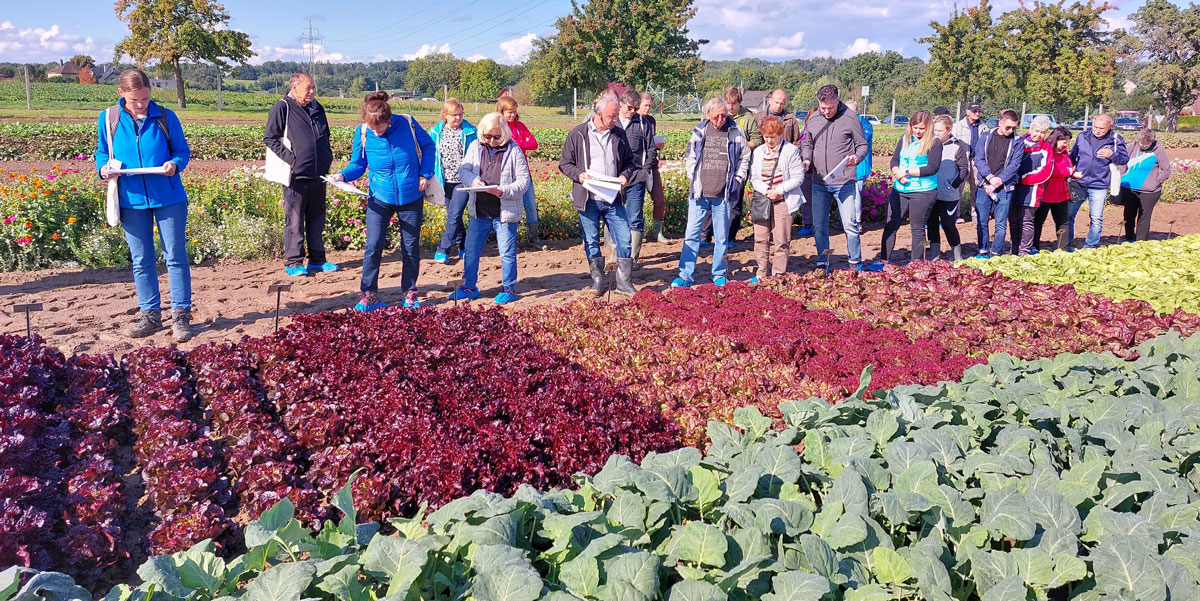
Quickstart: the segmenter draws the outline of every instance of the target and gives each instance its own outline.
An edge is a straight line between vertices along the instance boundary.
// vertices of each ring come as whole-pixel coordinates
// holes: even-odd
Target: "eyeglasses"
[[[497,141],[502,139],[502,134],[482,134],[479,136],[485,140],[495,140]]]

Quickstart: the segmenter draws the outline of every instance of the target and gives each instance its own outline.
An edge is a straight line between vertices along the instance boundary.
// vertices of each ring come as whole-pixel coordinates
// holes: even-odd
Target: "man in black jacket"
[[[329,126],[323,107],[315,98],[315,83],[309,75],[299,73],[291,76],[289,93],[271,108],[265,128],[264,142],[269,150],[291,166],[291,181],[283,190],[285,213],[284,248],[286,274],[294,276],[305,276],[311,271],[337,271],[338,265],[326,261],[323,234],[326,218],[326,186],[320,177],[328,174],[332,161]],[[309,265],[304,267],[306,245]]]
[[[635,267],[639,259],[645,231],[644,202],[648,189],[653,183],[653,174],[658,162],[654,138],[656,134],[654,121],[638,114],[638,109],[641,103],[641,95],[631,88],[620,98],[619,125],[624,129],[629,146],[635,171],[624,191],[626,200],[626,209],[631,231],[631,254]]]

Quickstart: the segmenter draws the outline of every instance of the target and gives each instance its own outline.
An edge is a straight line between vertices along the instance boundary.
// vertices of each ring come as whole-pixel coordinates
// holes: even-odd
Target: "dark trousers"
[[[323,232],[326,220],[326,185],[322,180],[304,179],[295,179],[290,187],[283,188],[285,214],[284,237],[285,267],[303,266],[306,248],[309,264],[320,265],[326,263],[326,255],[323,239]]]
[[[436,249],[437,253],[449,254],[452,249],[456,249],[461,255],[465,248],[466,242],[466,228],[464,224],[463,215],[469,199],[469,193],[456,191],[463,186],[459,183],[445,183],[444,190],[446,218],[443,236]]]
[[[1161,197],[1161,190],[1151,192],[1145,191],[1136,191],[1122,187],[1120,197],[1123,203],[1125,227],[1125,240],[1130,241],[1143,241],[1148,239],[1152,214],[1155,206]]]
[[[1032,248],[1040,251],[1040,242],[1044,225],[1048,214],[1052,216],[1056,233],[1056,249],[1065,251],[1070,241],[1067,225],[1069,217],[1069,201],[1063,202],[1047,203],[1043,202],[1036,210],[1034,217],[1034,228],[1032,234]]]
[[[377,292],[380,265],[383,251],[386,246],[392,217],[396,217],[400,238],[399,245],[402,261],[401,291],[405,292],[416,289],[416,281],[418,277],[420,257],[420,235],[425,203],[420,199],[401,206],[382,203],[372,197],[368,199],[365,222],[367,229],[367,240],[364,254],[361,290],[367,292]]]
[[[883,237],[882,258],[890,263],[895,244],[896,235],[903,223],[905,216],[909,217],[912,236],[912,259],[917,260],[919,252],[923,260],[925,240],[925,228],[936,201],[936,190],[921,192],[901,193],[893,189],[889,197],[889,202]]]
[[[941,239],[938,228],[939,224],[946,235],[947,242],[951,248],[959,246],[961,242],[961,238],[957,229],[957,219],[959,214],[960,200],[937,200],[934,207],[931,211],[926,225],[928,238],[931,243],[940,243]]]

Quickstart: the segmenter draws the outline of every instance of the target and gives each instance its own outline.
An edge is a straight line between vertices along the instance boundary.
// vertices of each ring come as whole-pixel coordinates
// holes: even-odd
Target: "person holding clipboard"
[[[98,121],[98,145],[94,156],[100,177],[109,182],[109,225],[122,225],[131,256],[132,270],[138,299],[139,319],[125,334],[133,339],[148,336],[163,328],[154,237],[156,224],[168,273],[172,314],[172,336],[178,343],[192,339],[190,269],[186,250],[187,196],[179,175],[190,162],[190,150],[175,112],[152,102],[150,80],[140,69],[128,69],[119,76],[118,103],[100,113]]]

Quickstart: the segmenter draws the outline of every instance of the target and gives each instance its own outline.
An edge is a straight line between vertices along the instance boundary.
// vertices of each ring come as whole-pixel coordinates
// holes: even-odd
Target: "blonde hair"
[[[941,123],[948,131],[953,129],[953,121],[949,115],[940,115],[933,117],[932,123],[935,124]]]
[[[460,110],[465,110],[463,104],[456,98],[451,97],[446,99],[443,104],[440,114],[441,119],[445,120],[448,114],[455,109]]]
[[[517,110],[519,106],[516,100],[509,96],[504,96],[497,101],[496,110],[497,113],[502,113],[506,110]],[[516,118],[518,121],[520,118],[519,113]]]
[[[918,151],[919,155],[924,155],[928,153],[932,146],[935,138],[932,133],[931,128],[932,123],[931,114],[927,111],[918,111],[911,116],[905,131],[905,137],[906,145],[916,139],[914,132],[914,126],[920,124],[925,124],[926,128],[925,135],[919,140]]]
[[[501,134],[501,145],[508,144],[512,138],[511,130],[507,124],[501,112],[497,111],[485,115],[481,118],[477,126],[478,138],[480,144],[484,144],[483,138],[483,134],[498,127]]]

